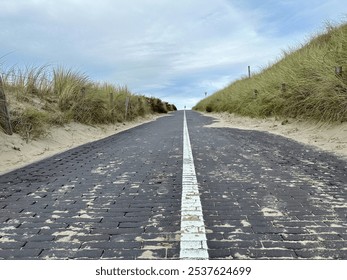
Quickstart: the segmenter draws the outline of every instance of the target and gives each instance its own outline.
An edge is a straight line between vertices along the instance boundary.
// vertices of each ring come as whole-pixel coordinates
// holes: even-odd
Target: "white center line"
[[[186,259],[190,260],[205,259],[209,258],[208,254],[207,241],[200,197],[196,175],[195,170],[194,161],[191,148],[187,123],[186,118],[186,113],[184,110],[183,137],[183,165],[182,188],[181,215],[181,229],[180,252],[180,259]]]

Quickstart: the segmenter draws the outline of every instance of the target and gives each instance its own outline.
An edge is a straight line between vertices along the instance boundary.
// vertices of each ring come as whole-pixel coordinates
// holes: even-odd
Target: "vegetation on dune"
[[[264,117],[275,116],[287,118],[289,117],[307,119],[325,122],[347,121],[347,23],[337,26],[329,25],[324,33],[316,36],[309,42],[299,49],[285,52],[281,60],[254,75],[250,78],[246,77],[234,82],[227,87],[200,101],[193,109],[210,112],[225,112],[254,117]]]
[[[27,140],[39,138],[46,135],[49,127],[53,125],[63,125],[69,122],[74,121],[86,124],[104,124],[128,121],[150,114],[157,113],[166,113],[169,111],[177,110],[175,106],[156,98],[133,94],[124,86],[117,86],[106,83],[98,83],[93,81],[87,76],[78,72],[61,68],[51,68],[43,66],[44,67],[20,69],[13,68],[2,73],[3,86],[9,106],[10,117],[13,130]]]

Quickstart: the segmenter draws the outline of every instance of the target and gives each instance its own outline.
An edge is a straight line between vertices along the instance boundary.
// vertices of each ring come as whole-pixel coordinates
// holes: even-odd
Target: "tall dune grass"
[[[119,86],[106,83],[100,83],[93,81],[85,74],[61,67],[56,68],[52,68],[48,66],[40,67],[28,67],[24,69],[13,68],[1,71],[5,92],[10,104],[9,109],[14,131],[20,134],[27,140],[38,138],[45,135],[47,128],[53,125],[62,125],[71,121],[74,121],[86,124],[103,124],[121,122],[134,119],[140,116],[155,113],[166,113],[170,110],[174,110],[175,106],[166,103],[160,99],[132,94],[126,86]]]
[[[243,78],[234,82],[227,87],[204,99],[197,104],[193,109],[204,111],[227,112],[254,117],[267,117],[272,116],[301,118],[325,122],[347,121],[347,23],[339,26],[329,25],[324,33],[316,36],[300,49],[284,52],[282,59],[249,78]],[[335,74],[335,67],[342,67],[343,73]]]

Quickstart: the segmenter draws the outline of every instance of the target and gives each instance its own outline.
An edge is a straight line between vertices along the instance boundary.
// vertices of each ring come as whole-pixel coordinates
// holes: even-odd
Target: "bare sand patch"
[[[217,120],[212,124],[206,127],[225,127],[242,129],[247,130],[252,130],[263,131],[283,136],[305,144],[311,145],[322,150],[330,152],[347,159],[347,123],[339,124],[323,124],[299,120],[288,120],[282,121],[275,118],[259,119],[238,116],[234,114],[224,113],[202,113],[206,116],[215,118]]]
[[[48,157],[83,144],[95,141],[137,126],[154,120],[160,117],[159,115],[149,115],[149,116],[130,122],[107,125],[91,126],[73,122],[65,125],[62,127],[55,127],[50,129],[48,136],[42,139],[31,141],[28,143],[17,134],[7,135],[0,130],[0,174],[22,167],[28,164]]]

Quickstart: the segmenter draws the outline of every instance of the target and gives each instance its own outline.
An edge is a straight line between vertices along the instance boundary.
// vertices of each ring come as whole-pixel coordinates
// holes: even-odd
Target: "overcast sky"
[[[182,108],[185,104],[189,109],[203,98],[205,93],[211,94],[246,74],[248,64],[256,71],[280,57],[281,51],[305,42],[309,36],[323,29],[325,21],[346,21],[347,9],[346,0],[144,0],[0,0],[0,66],[41,66],[47,64],[61,66],[85,73],[93,80],[127,86],[133,92],[161,98]]]

